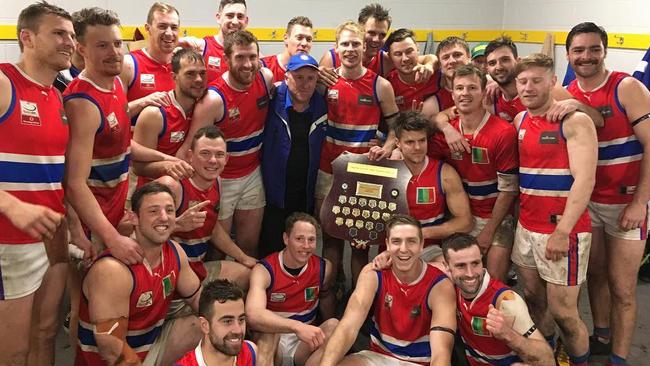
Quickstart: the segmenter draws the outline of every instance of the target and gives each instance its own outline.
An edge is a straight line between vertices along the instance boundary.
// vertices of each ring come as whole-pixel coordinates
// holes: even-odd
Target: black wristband
[[[650,118],[650,113],[648,113],[638,118],[631,122],[632,127],[636,126],[636,125],[645,120],[649,118]]]
[[[450,333],[453,336],[455,336],[455,331],[449,328],[440,326],[434,326],[430,328],[430,331],[438,331]]]
[[[186,297],[181,296],[180,298],[184,300],[190,299],[195,295],[198,293],[202,286],[201,285],[200,283],[199,285],[195,291],[190,295]]]
[[[527,332],[523,334],[523,337],[527,338],[534,333],[537,328],[536,325],[533,325]]]

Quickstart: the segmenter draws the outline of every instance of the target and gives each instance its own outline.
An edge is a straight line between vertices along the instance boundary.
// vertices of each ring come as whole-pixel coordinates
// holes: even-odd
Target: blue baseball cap
[[[289,61],[287,65],[287,71],[294,71],[299,69],[303,67],[311,67],[318,70],[318,62],[311,56],[307,54],[303,53],[299,53],[292,56]]]

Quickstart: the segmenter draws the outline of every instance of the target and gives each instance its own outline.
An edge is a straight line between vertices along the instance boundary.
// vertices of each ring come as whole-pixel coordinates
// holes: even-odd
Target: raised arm
[[[564,88],[559,83],[554,86],[552,91],[552,95],[556,102],[547,113],[547,118],[552,121],[560,121],[568,114],[575,111],[580,111],[588,115],[591,119],[596,127],[604,127],[604,119],[601,113],[597,109],[580,102],[576,99]]]
[[[370,149],[369,156],[370,160],[382,160],[380,159],[390,157],[390,156],[396,144],[396,139],[394,131],[392,128],[393,122],[398,115],[399,111],[395,101],[394,91],[390,82],[382,77],[378,77],[377,84],[377,94],[382,113],[389,128],[386,140],[383,146],[374,146]]]
[[[364,268],[359,276],[356,287],[349,300],[342,319],[338,324],[328,342],[321,360],[321,366],[333,366],[338,364],[352,345],[356,339],[358,332],[366,318],[371,307],[378,285],[377,272],[371,269],[371,263]]]

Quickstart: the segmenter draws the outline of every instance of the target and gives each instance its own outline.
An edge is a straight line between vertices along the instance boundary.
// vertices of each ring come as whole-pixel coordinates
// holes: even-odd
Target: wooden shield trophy
[[[408,181],[412,175],[402,160],[392,160],[370,161],[366,155],[360,154],[343,153],[332,162],[333,176],[333,185],[321,208],[320,214],[321,224],[325,232],[332,236],[362,245],[374,245],[383,244],[385,240],[385,224],[394,213],[409,213],[406,195]]]

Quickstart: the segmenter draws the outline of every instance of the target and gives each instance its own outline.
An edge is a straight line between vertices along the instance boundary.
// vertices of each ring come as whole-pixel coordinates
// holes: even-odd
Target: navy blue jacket
[[[288,120],[288,110],[292,105],[291,99],[286,82],[283,81],[275,90],[275,95],[271,102],[266,121],[262,150],[261,166],[267,203],[279,208],[284,208],[286,185],[286,170],[291,147],[291,139]],[[307,193],[308,211],[312,212],[314,208],[314,195],[316,179],[320,161],[321,146],[325,139],[327,130],[327,105],[323,96],[314,91],[308,110],[312,113],[312,123],[309,133],[309,164]]]

